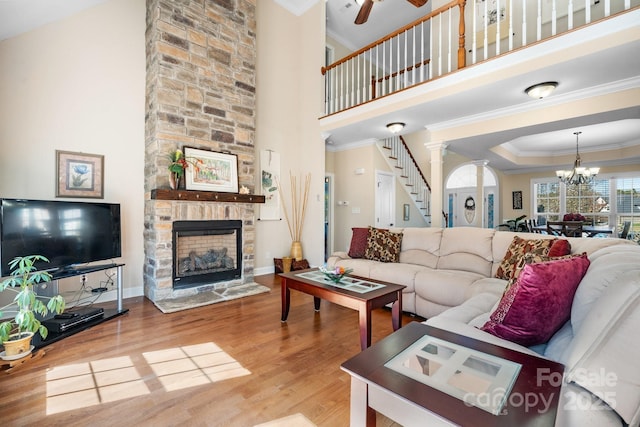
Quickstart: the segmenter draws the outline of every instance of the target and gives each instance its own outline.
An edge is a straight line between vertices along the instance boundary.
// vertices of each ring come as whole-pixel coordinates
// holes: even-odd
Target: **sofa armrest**
[[[338,261],[342,260],[351,259],[347,253],[347,252],[338,251],[331,254],[326,263],[329,266],[334,266]]]

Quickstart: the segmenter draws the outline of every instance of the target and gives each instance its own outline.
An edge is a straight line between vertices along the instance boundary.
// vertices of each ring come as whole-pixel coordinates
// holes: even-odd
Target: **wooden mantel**
[[[265,203],[265,195],[245,194],[235,193],[213,192],[205,191],[183,190],[159,189],[153,189],[151,192],[151,199],[162,200],[200,201],[211,202],[242,203]]]

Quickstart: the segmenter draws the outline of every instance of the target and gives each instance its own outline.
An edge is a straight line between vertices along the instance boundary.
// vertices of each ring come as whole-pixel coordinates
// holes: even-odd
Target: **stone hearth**
[[[155,301],[253,281],[255,227],[254,203],[208,201],[162,200],[151,198],[152,190],[169,188],[168,157],[173,150],[187,146],[207,150],[235,154],[238,158],[238,178],[240,186],[246,186],[253,194],[255,169],[254,135],[255,129],[255,0],[234,1],[224,0],[183,0],[179,1],[147,0],[147,30],[146,34],[147,64],[145,145],[145,254],[144,287],[146,297]],[[235,279],[182,290],[172,288],[172,222],[177,221],[195,221],[200,220],[242,220],[242,277]]]

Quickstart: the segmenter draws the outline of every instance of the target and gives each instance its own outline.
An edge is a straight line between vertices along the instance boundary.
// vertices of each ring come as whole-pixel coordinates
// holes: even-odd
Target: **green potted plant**
[[[47,337],[49,330],[36,318],[35,314],[46,315],[50,312],[63,313],[65,306],[65,300],[59,295],[50,298],[46,305],[38,298],[34,289],[35,284],[51,281],[51,275],[44,271],[38,271],[34,264],[38,261],[50,262],[46,257],[39,255],[30,255],[23,257],[17,257],[8,263],[12,271],[9,278],[0,283],[0,292],[7,290],[16,292],[13,303],[1,308],[4,309],[15,304],[17,308],[15,316],[10,320],[0,323],[0,343],[5,347],[5,356],[9,357],[25,353],[28,354],[31,350],[31,339],[35,333],[39,332],[43,339]]]

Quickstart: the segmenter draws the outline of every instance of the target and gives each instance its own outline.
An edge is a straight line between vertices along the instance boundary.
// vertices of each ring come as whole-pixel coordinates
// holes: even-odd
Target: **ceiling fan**
[[[358,4],[361,4],[361,6],[357,16],[355,20],[355,24],[358,25],[364,24],[368,19],[370,13],[373,6],[374,1],[379,2],[383,0],[363,0],[365,2],[357,1]],[[417,7],[420,7],[426,4],[428,0],[407,0],[408,2]]]

